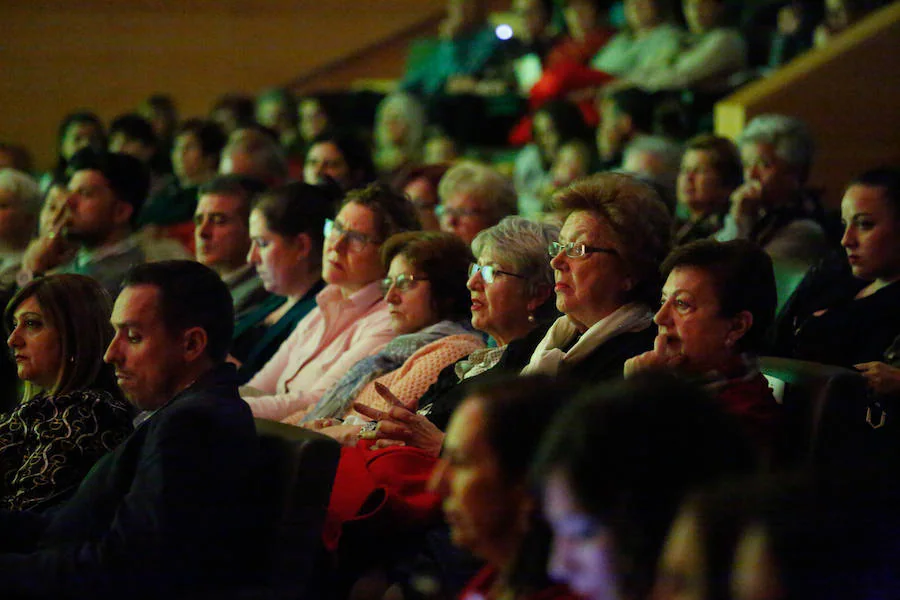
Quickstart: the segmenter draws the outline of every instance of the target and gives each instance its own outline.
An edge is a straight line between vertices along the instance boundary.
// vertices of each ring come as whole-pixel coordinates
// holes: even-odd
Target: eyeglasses
[[[548,246],[547,250],[550,257],[555,257],[563,250],[568,258],[580,258],[591,253],[604,253],[614,255],[618,255],[618,251],[613,248],[608,248],[589,246],[581,243],[567,242],[569,243],[551,242]]]
[[[324,237],[336,245],[343,237],[347,240],[347,244],[349,249],[354,252],[362,251],[367,244],[377,244],[381,242],[368,235],[361,232],[344,228],[339,222],[326,219],[324,229]]]
[[[402,292],[409,290],[416,282],[423,281],[427,281],[430,279],[423,277],[419,277],[412,275],[403,273],[396,276],[396,278],[386,277],[381,281],[381,289],[383,294],[386,295],[390,290],[393,287]]]
[[[483,211],[479,209],[459,208],[449,208],[440,204],[435,207],[435,213],[439,219],[446,217],[454,217],[458,218],[469,217],[479,216]]]
[[[485,283],[490,284],[494,282],[496,274],[501,274],[523,279],[526,279],[522,275],[498,269],[491,265],[480,265],[475,263],[471,263],[469,269],[469,278],[480,272]]]

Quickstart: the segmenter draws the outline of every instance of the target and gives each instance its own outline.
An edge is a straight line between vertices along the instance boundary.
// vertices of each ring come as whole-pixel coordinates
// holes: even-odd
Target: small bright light
[[[510,40],[513,36],[513,30],[511,26],[507,24],[501,24],[496,27],[495,32],[496,36],[501,40]]]

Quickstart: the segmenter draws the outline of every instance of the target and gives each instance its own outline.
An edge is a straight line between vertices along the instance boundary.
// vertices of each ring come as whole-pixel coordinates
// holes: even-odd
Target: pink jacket
[[[270,361],[249,381],[248,386],[266,395],[259,395],[252,390],[242,389],[242,395],[250,406],[255,417],[273,420],[280,420],[297,411],[313,404],[357,361],[378,351],[396,335],[391,327],[388,305],[383,301],[379,282],[373,282],[345,300],[338,286],[328,285],[316,297],[317,307],[301,320]]]

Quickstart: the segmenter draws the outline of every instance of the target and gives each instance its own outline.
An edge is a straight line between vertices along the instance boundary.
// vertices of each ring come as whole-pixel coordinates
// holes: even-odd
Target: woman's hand
[[[900,393],[900,368],[893,367],[881,362],[867,362],[854,365],[861,373],[866,380],[868,385],[876,394],[883,395],[896,394]]]
[[[385,447],[393,445],[407,445],[421,449],[433,456],[439,456],[445,434],[425,417],[406,408],[389,389],[380,383],[376,383],[375,388],[380,395],[393,405],[389,410],[383,411],[358,403],[354,404],[354,410],[367,417],[379,422],[375,430],[361,434],[361,438],[378,440],[372,447]]]
[[[682,365],[686,360],[686,356],[678,352],[673,352],[670,348],[666,335],[657,335],[654,341],[654,349],[643,353],[627,360],[624,364],[623,372],[626,379],[642,371],[650,369],[675,369]]]

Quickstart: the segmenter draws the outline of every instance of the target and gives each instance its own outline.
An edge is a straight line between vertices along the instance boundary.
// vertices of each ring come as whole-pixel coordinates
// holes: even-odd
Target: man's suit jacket
[[[261,517],[253,509],[250,487],[258,459],[258,444],[251,412],[238,395],[233,367],[225,364],[210,371],[143,422],[115,451],[100,459],[73,497],[54,514],[1,513],[0,521],[0,598],[170,598],[193,588],[221,587],[242,579],[248,568],[240,549],[253,550],[252,524]]]

